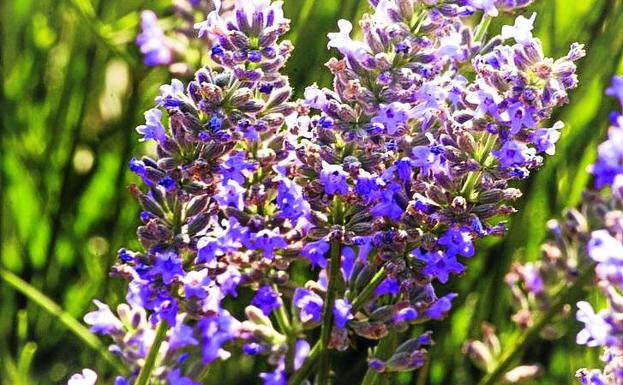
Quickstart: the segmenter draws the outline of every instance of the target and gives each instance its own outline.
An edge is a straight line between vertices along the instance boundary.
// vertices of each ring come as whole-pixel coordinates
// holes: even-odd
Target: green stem
[[[484,144],[475,155],[475,159],[483,168],[487,167],[491,155],[490,153],[497,142],[497,137],[488,132],[486,132],[479,141],[484,143]],[[464,197],[470,202],[476,199],[474,195],[474,189],[479,180],[482,175],[482,171],[475,171],[469,173],[463,186],[459,194]]]
[[[341,253],[341,244],[339,240],[331,240],[330,265],[327,293],[323,311],[323,322],[321,326],[321,337],[320,341],[321,345],[322,353],[318,372],[317,385],[325,385],[329,384],[329,376],[331,368],[330,361],[330,351],[329,346],[333,324],[333,309],[335,301],[338,284],[340,277]]]
[[[278,325],[280,329],[283,334],[287,335],[291,334],[291,328],[289,318],[286,312],[284,303],[280,300],[281,304],[276,310],[274,314]],[[278,289],[275,286],[274,290],[278,293]]]
[[[464,184],[459,194],[469,201],[471,201],[476,197],[472,197],[474,188],[481,176],[481,171],[473,171],[468,174]],[[482,166],[483,162],[483,157],[488,157],[489,153],[497,140],[487,131],[480,141],[485,143],[483,147],[476,155],[476,159]],[[474,42],[480,42],[484,37],[491,23],[492,17],[486,14],[484,14],[474,33]]]
[[[207,379],[210,372],[210,369],[213,367],[210,365],[205,365],[197,377],[198,380],[200,384],[203,384],[206,379]]]
[[[376,289],[380,285],[387,275],[384,267],[381,267],[357,297],[353,300],[352,305],[352,312],[355,313],[365,304]]]
[[[165,320],[161,320],[157,326],[156,335],[148,353],[143,366],[140,371],[136,381],[134,385],[147,385],[151,377],[152,372],[155,366],[156,360],[162,343],[166,335],[168,326]]]
[[[83,341],[87,346],[95,351],[120,374],[129,375],[129,370],[119,362],[117,358],[109,352],[96,335],[74,318],[73,316],[66,312],[57,304],[44,294],[24,280],[7,270],[0,268],[0,278],[16,290],[31,300],[43,309],[56,318],[70,331]]]
[[[276,320],[281,332],[286,336],[286,340],[288,347],[288,351],[286,357],[286,366],[288,369],[293,368],[294,354],[296,336],[295,334],[288,315],[286,311],[285,305],[282,299],[280,301],[280,306],[276,310],[274,314]],[[273,288],[275,292],[280,293],[278,288],[275,284]]]
[[[575,302],[582,292],[585,285],[590,281],[594,274],[594,266],[591,265],[584,271],[573,284],[560,290],[554,297],[557,299],[545,314],[534,324],[526,331],[521,333],[513,344],[509,344],[505,345],[513,348],[502,353],[501,358],[494,369],[482,378],[478,385],[493,385],[498,383],[500,378],[510,367],[527,346],[529,346],[539,335],[543,328],[549,324],[553,318],[560,314],[563,308],[566,304]]]
[[[476,42],[480,42],[483,38],[489,27],[492,20],[492,17],[486,14],[484,14],[474,34],[474,41]]]

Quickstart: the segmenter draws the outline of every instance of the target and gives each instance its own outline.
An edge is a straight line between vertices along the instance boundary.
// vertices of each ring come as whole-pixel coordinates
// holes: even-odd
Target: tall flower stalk
[[[446,283],[451,274],[462,274],[465,268],[460,259],[474,256],[474,240],[485,236],[504,234],[502,219],[515,211],[509,204],[520,196],[520,191],[510,186],[511,181],[524,178],[541,165],[544,155],[553,154],[562,123],[544,129],[540,125],[556,107],[567,102],[567,90],[576,86],[573,62],[584,55],[581,45],[573,45],[568,55],[555,61],[542,55],[540,42],[530,34],[535,17],[519,17],[513,26],[504,26],[501,36],[486,38],[487,27],[494,13],[490,8],[475,32],[466,21],[476,8],[485,7],[480,1],[461,6],[451,2],[373,1],[373,13],[364,15],[360,23],[363,34],[362,41],[351,39],[352,24],[344,19],[339,22],[340,31],[329,35],[329,48],[336,48],[343,56],[326,64],[334,76],[334,89],[307,88],[304,105],[311,110],[309,117],[301,113],[294,124],[301,145],[296,153],[304,166],[301,171],[305,194],[309,199],[315,227],[311,233],[323,247],[315,247],[310,259],[324,269],[326,262],[318,258],[318,249],[326,256],[332,239],[342,239],[342,265],[355,258],[353,273],[343,272],[344,297],[355,298],[359,292],[376,290],[349,324],[356,336],[380,340],[378,352],[388,350],[384,338],[406,330],[410,323],[442,318],[449,311],[455,292],[437,298],[432,282]],[[407,346],[391,346],[391,352],[369,356],[370,370],[384,374],[415,369],[423,364],[429,335],[408,342]],[[345,207],[342,230],[326,220],[334,215],[335,207]],[[324,384],[328,376],[327,353],[321,353],[318,377]],[[338,350],[348,347],[342,331],[337,327],[333,339]],[[382,271],[383,278],[365,286],[356,285]],[[330,268],[328,288],[335,287]],[[301,379],[297,376],[289,384],[297,385]],[[515,44],[504,45],[512,37]],[[373,382],[371,373],[364,381]]]
[[[622,317],[620,278],[623,272],[620,261],[623,256],[623,130],[623,119],[618,111],[610,114],[611,127],[606,141],[599,145],[597,162],[588,169],[594,175],[594,188],[584,191],[582,203],[577,209],[566,209],[561,220],[551,220],[548,225],[552,238],[542,245],[542,259],[521,264],[515,263],[505,279],[511,289],[517,310],[512,319],[518,327],[517,338],[506,344],[506,349],[501,349],[491,326],[484,326],[484,340],[468,341],[464,350],[485,373],[479,385],[489,385],[497,383],[503,378],[508,382],[521,382],[532,378],[540,373],[538,364],[522,365],[509,370],[520,358],[523,351],[538,338],[555,339],[562,334],[561,322],[571,314],[571,304],[582,298],[595,282],[607,300],[607,307],[597,313],[587,301],[577,301],[577,319],[586,326],[577,335],[577,343],[591,347],[600,346],[605,349],[602,359],[607,363],[605,370],[591,369],[579,369],[575,375],[583,385],[617,385],[623,383],[623,376],[620,371],[621,365],[620,321]],[[605,92],[609,95],[617,97],[623,107],[623,78],[614,77],[612,86]]]
[[[130,160],[130,167],[144,185],[129,188],[143,208],[138,234],[142,251],[121,250],[113,274],[129,280],[127,299],[114,314],[108,306],[97,301],[98,310],[84,317],[94,331],[113,338],[112,350],[126,361],[132,375],[117,378],[117,384],[198,384],[212,363],[229,358],[236,347],[246,355],[264,357],[271,370],[259,374],[265,385],[298,385],[315,376],[318,385],[328,385],[339,372],[331,365],[333,351],[349,351],[362,338],[379,342],[369,355],[364,385],[374,385],[378,379],[421,367],[426,359],[426,347],[433,343],[430,332],[403,340],[411,325],[445,318],[457,293],[437,295],[435,287],[464,272],[463,260],[474,256],[476,239],[504,234],[504,219],[515,211],[511,205],[522,193],[511,185],[542,165],[544,156],[553,154],[563,123],[542,127],[555,109],[568,101],[567,91],[577,86],[574,61],[585,55],[581,45],[574,44],[567,55],[556,60],[544,57],[540,41],[531,34],[535,18],[518,17],[513,26],[504,26],[501,35],[487,37],[490,20],[498,11],[524,7],[529,1],[485,1],[389,0],[371,1],[372,11],[361,18],[362,41],[351,39],[352,23],[340,19],[338,32],[329,34],[329,45],[341,54],[326,64],[334,76],[333,89],[307,87],[304,100],[291,102],[292,91],[282,71],[293,48],[282,36],[290,29],[278,0],[239,0],[228,13],[216,4],[205,20],[195,25],[199,38],[208,44],[210,60],[186,85],[177,79],[162,87],[154,108],[145,112],[145,124],[136,128],[143,140],[154,144],[156,156]],[[234,312],[240,291],[253,293],[242,317]],[[292,274],[292,264],[308,266],[307,283]],[[476,30],[472,29],[473,15],[481,10],[486,14]],[[316,343],[309,344],[314,329],[320,329]]]
[[[596,195],[594,202],[596,211],[598,209],[603,218],[600,228],[591,232],[586,248],[588,254],[595,265],[594,273],[597,286],[606,300],[607,306],[597,313],[587,301],[577,302],[577,319],[584,324],[584,328],[577,334],[576,343],[590,347],[600,347],[604,349],[602,359],[605,364],[604,370],[592,369],[581,369],[575,374],[583,385],[618,385],[623,384],[623,246],[623,115],[619,112],[613,112],[610,116],[611,125],[608,134],[608,139],[599,145],[597,162],[592,166],[591,171],[595,178],[595,188],[601,189],[601,194]],[[617,98],[623,109],[623,77],[614,77],[611,87],[607,89],[606,94]]]

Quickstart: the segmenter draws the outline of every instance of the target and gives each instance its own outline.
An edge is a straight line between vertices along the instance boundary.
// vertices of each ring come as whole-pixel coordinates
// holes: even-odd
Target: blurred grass
[[[145,69],[132,42],[139,19],[138,12],[144,8],[166,9],[168,0],[23,0],[0,2],[0,112],[0,263],[55,301],[72,316],[81,319],[95,296],[117,304],[124,283],[107,277],[119,246],[134,247],[138,208],[124,188],[134,180],[125,167],[131,155],[143,152],[133,128],[142,121],[142,113],[152,102],[159,85],[169,79],[165,69]],[[418,384],[475,384],[478,373],[459,352],[465,338],[478,336],[481,321],[493,321],[502,327],[502,336],[508,336],[510,302],[502,279],[512,259],[529,260],[538,258],[546,220],[557,215],[564,206],[577,203],[589,179],[585,167],[593,161],[596,146],[605,134],[607,112],[615,106],[601,95],[611,75],[621,68],[623,41],[623,0],[596,0],[588,2],[570,2],[566,0],[541,0],[524,12],[539,11],[537,32],[550,56],[563,56],[572,41],[586,42],[589,56],[580,64],[580,87],[571,94],[571,105],[557,113],[567,124],[558,152],[532,180],[526,183],[519,213],[512,221],[508,238],[484,243],[465,276],[447,288],[463,293],[449,321],[433,325],[438,345],[431,351],[431,364],[419,375]],[[2,281],[0,285],[0,384],[57,384],[86,365],[107,376],[112,371],[54,318]],[[308,83],[330,86],[331,78],[323,65],[331,55],[326,49],[326,33],[335,30],[338,18],[356,18],[367,8],[366,0],[286,0],[286,13],[293,19],[291,37],[297,47],[287,69],[298,97]],[[538,384],[570,383],[576,367],[597,364],[597,354],[574,347],[575,325],[562,341],[534,346],[525,355],[546,365],[545,377]],[[258,369],[251,360],[244,360],[234,368],[240,374],[231,380],[232,364],[219,364],[212,373],[213,383],[246,384],[258,382],[248,376]],[[351,364],[353,356],[340,356],[345,371],[355,379],[363,369]],[[400,376],[398,384],[416,383],[411,374]],[[501,21],[497,20],[491,28],[497,31]]]

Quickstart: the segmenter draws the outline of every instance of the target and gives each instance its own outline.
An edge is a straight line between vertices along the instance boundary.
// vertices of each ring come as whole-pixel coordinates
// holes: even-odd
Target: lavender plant
[[[553,154],[563,123],[542,127],[555,109],[568,101],[567,91],[577,86],[574,61],[585,55],[581,45],[574,44],[567,55],[557,60],[544,57],[540,41],[531,34],[535,17],[519,17],[498,36],[486,38],[491,15],[527,5],[528,1],[482,1],[390,0],[372,1],[373,10],[360,20],[363,40],[351,39],[352,23],[341,19],[338,32],[329,35],[329,46],[341,53],[326,64],[334,77],[334,89],[306,88],[304,101],[292,102],[289,81],[281,72],[293,47],[281,38],[290,28],[279,1],[236,1],[232,13],[221,14],[218,7],[197,25],[199,38],[209,40],[211,64],[198,70],[187,86],[177,79],[162,87],[155,107],[145,113],[146,124],[136,127],[142,139],[155,142],[157,158],[132,159],[129,166],[145,185],[129,187],[143,208],[138,235],[143,251],[121,250],[113,274],[129,280],[126,302],[114,314],[106,304],[96,302],[98,309],[84,318],[94,331],[113,338],[112,351],[124,360],[132,375],[117,378],[116,384],[195,384],[203,381],[212,362],[227,359],[237,346],[246,355],[263,357],[272,369],[259,375],[265,385],[300,384],[315,376],[318,385],[331,383],[331,352],[354,349],[359,338],[379,341],[368,358],[369,369],[361,383],[369,385],[390,373],[415,370],[424,363],[431,333],[405,338],[411,325],[444,318],[457,294],[437,295],[434,286],[464,272],[463,259],[474,257],[476,239],[504,234],[504,219],[515,211],[510,204],[522,194],[511,184],[541,166],[544,156]],[[238,291],[255,293],[243,314],[235,314],[232,304],[239,304]],[[310,266],[307,283],[291,275],[292,265]],[[94,384],[94,374],[90,370],[73,378],[74,384]],[[476,29],[470,27],[471,17],[479,9],[487,12]],[[167,47],[166,42],[153,40],[155,48]],[[319,339],[310,344],[315,329],[319,329]]]
[[[604,348],[603,359],[606,365],[604,371],[583,369],[577,371],[576,376],[583,385],[613,385],[622,383],[620,329],[622,307],[620,259],[623,255],[623,130],[623,115],[614,111],[610,116],[611,125],[607,140],[599,145],[597,162],[588,170],[594,175],[594,188],[584,191],[581,207],[564,211],[562,221],[551,220],[548,225],[552,238],[542,245],[542,260],[521,264],[515,263],[505,278],[518,309],[512,318],[525,337],[504,352],[492,326],[484,324],[482,341],[474,340],[467,343],[464,350],[476,365],[487,373],[480,384],[487,385],[502,377],[508,382],[515,383],[532,378],[539,373],[538,365],[522,365],[505,373],[518,352],[538,336],[549,339],[558,338],[564,331],[563,320],[571,314],[571,301],[585,293],[587,284],[593,281],[607,300],[607,307],[597,313],[587,301],[577,302],[577,319],[586,326],[576,336],[577,344],[593,347],[599,346]],[[623,107],[623,78],[614,76],[612,86],[605,91],[607,95],[617,97]]]
[[[602,225],[590,234],[590,238],[587,243],[587,252],[594,264],[595,280],[607,303],[606,307],[598,312],[594,310],[591,304],[585,301],[578,302],[577,320],[584,323],[584,328],[577,334],[577,344],[604,348],[602,359],[606,365],[603,371],[596,369],[591,370],[583,369],[578,370],[577,375],[582,384],[599,385],[603,384],[618,385],[623,383],[623,347],[621,337],[623,313],[622,279],[623,273],[621,261],[623,257],[623,115],[614,111],[610,116],[610,127],[607,140],[601,143],[598,149],[598,159],[591,171],[595,178],[595,188],[602,190],[597,207],[603,217]],[[614,77],[612,86],[606,91],[607,95],[616,96],[623,107],[623,77]]]

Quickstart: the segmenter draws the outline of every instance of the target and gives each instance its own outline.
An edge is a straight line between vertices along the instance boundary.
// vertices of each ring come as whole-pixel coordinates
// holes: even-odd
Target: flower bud
[[[481,341],[474,340],[472,341],[467,341],[463,347],[463,351],[477,367],[484,371],[486,371],[493,365],[494,361],[492,354],[488,347]]]
[[[543,368],[539,365],[523,365],[513,369],[509,371],[504,374],[504,379],[506,383],[512,384],[516,384],[534,379],[541,374]]]

